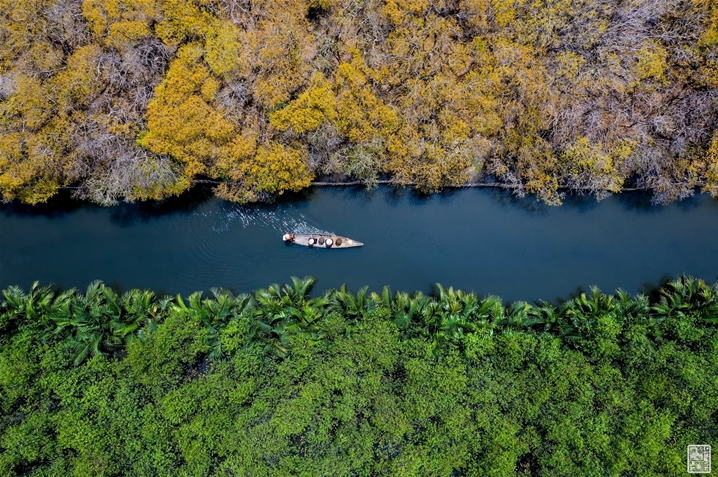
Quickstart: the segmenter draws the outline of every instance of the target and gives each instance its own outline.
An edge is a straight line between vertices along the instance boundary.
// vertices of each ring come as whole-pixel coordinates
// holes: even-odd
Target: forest
[[[66,476],[290,476],[541,476],[660,476],[684,474],[687,444],[715,444],[718,435],[718,286],[682,276],[649,295],[605,294],[594,288],[561,303],[511,303],[436,285],[430,294],[338,289],[313,294],[314,278],[292,278],[292,283],[238,295],[219,289],[184,297],[158,297],[151,291],[133,290],[120,294],[96,281],[83,292],[35,285],[28,291],[9,286],[0,303],[0,475]]]
[[[108,205],[124,200],[159,199],[186,191],[196,180],[213,181],[217,196],[240,202],[262,201],[309,186],[316,178],[339,175],[373,186],[380,180],[430,193],[471,181],[497,183],[521,195],[528,193],[549,204],[560,204],[566,192],[591,193],[599,199],[627,188],[652,190],[657,204],[691,196],[697,189],[718,196],[718,4],[712,0],[181,0],[0,0],[0,199],[35,203],[44,202],[62,188],[71,188],[77,198]]]

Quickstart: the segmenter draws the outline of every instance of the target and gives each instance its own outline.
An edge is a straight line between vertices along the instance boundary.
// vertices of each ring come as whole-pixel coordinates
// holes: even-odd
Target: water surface
[[[648,194],[623,194],[597,202],[591,197],[569,197],[561,207],[544,206],[531,197],[519,199],[504,191],[469,188],[423,198],[409,190],[381,187],[369,193],[360,188],[316,188],[273,205],[245,207],[216,199],[203,188],[182,197],[159,203],[121,204],[110,209],[60,198],[47,205],[31,207],[13,203],[0,205],[0,289],[15,284],[27,289],[33,281],[81,288],[98,278],[120,290],[150,288],[162,293],[189,293],[222,286],[237,292],[249,292],[276,282],[286,283],[291,275],[317,277],[319,291],[346,283],[354,291],[365,284],[377,292],[385,284],[396,290],[427,292],[432,283],[501,296],[507,300],[558,299],[594,285],[609,293],[619,287],[631,292],[647,292],[661,281],[685,273],[714,282],[718,276],[718,201],[702,194],[667,206],[651,206]],[[287,245],[280,240],[283,233],[293,231],[329,231],[365,242],[363,248],[327,251]]]

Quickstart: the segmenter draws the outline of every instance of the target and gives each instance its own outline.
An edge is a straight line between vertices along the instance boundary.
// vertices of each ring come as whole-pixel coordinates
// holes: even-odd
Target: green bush
[[[98,281],[83,294],[73,290],[56,295],[49,287],[34,286],[27,294],[15,286],[4,291],[0,309],[0,409],[0,475],[256,476],[535,475],[567,476],[676,475],[685,471],[686,445],[715,443],[718,435],[718,288],[684,277],[668,284],[656,302],[622,293],[612,296],[593,290],[556,307],[546,303],[502,305],[501,301],[437,286],[433,296],[331,290],[312,299],[313,279],[293,279],[292,285],[274,285],[249,297],[215,289],[210,297],[160,298],[137,289],[120,296]]]

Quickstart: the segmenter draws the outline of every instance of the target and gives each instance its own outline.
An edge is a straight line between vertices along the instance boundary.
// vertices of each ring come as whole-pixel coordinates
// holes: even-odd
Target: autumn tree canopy
[[[156,199],[184,191],[199,177],[218,180],[217,195],[236,201],[267,200],[285,191],[300,190],[320,175],[342,173],[373,185],[381,176],[429,193],[477,179],[501,183],[520,194],[529,193],[557,205],[566,189],[592,193],[599,198],[632,187],[651,189],[657,203],[690,196],[697,187],[718,196],[718,4],[709,0],[363,0],[221,0],[0,0],[0,193],[3,199],[42,203],[62,187],[74,187],[78,197],[109,205],[117,200]]]

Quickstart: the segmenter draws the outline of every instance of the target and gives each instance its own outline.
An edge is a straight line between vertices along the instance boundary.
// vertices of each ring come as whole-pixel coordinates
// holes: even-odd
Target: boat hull
[[[294,243],[294,244],[313,248],[322,248],[339,249],[359,247],[363,246],[364,244],[355,240],[340,236],[325,234],[284,234],[283,239],[285,242]],[[327,239],[331,239],[332,243],[331,246],[327,246]],[[315,240],[313,245],[308,242],[311,237]]]

